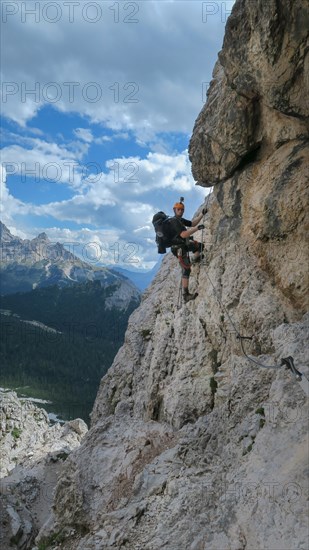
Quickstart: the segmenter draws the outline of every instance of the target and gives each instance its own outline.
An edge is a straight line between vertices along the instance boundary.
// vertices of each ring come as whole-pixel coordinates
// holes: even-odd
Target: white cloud
[[[125,253],[125,244],[132,243],[138,252],[141,263],[147,258],[151,261],[155,261],[157,254],[154,242],[154,233],[151,221],[156,210],[164,210],[172,215],[172,204],[178,199],[180,194],[185,194],[187,207],[193,212],[202,201],[205,191],[200,188],[194,188],[187,153],[185,151],[177,155],[164,155],[160,153],[149,153],[144,160],[138,157],[118,158],[106,162],[107,171],[89,178],[86,185],[80,184],[75,195],[68,200],[56,201],[38,205],[21,202],[8,193],[7,188],[4,183],[4,197],[3,208],[7,219],[12,221],[16,214],[49,217],[62,222],[72,222],[82,225],[88,225],[96,227],[95,234],[106,240],[120,243]],[[53,234],[60,233],[65,231],[53,229]],[[117,166],[119,171],[114,171]],[[85,228],[83,235],[87,233]]]
[[[95,3],[78,2],[71,22],[69,8],[64,3],[43,1],[39,2],[15,2],[16,14],[3,19],[3,41],[6,45],[6,54],[2,64],[2,114],[24,127],[46,103],[62,112],[81,115],[73,130],[74,140],[69,144],[65,139],[67,127],[59,127],[55,144],[37,128],[28,128],[34,137],[10,135],[2,154],[2,162],[7,165],[8,175],[14,171],[21,176],[39,164],[39,177],[68,186],[74,196],[66,200],[47,200],[47,204],[35,205],[19,200],[10,194],[5,181],[1,183],[4,202],[2,213],[3,221],[12,224],[14,217],[28,215],[53,218],[62,222],[72,222],[97,228],[93,231],[86,228],[76,231],[76,237],[85,243],[87,233],[96,242],[120,243],[124,247],[129,241],[137,245],[143,262],[157,259],[151,218],[154,212],[161,209],[172,215],[171,207],[180,195],[185,195],[188,218],[203,199],[206,190],[194,186],[187,151],[173,155],[173,139],[165,136],[171,132],[191,133],[194,121],[203,104],[203,83],[211,80],[212,68],[221,45],[225,22],[222,17],[223,4],[227,9],[233,2],[205,3],[193,0],[180,2],[152,0],[129,3],[120,3],[98,2],[103,14],[95,24],[88,19],[95,16]],[[133,135],[138,144],[153,149],[145,158],[124,155],[116,149],[115,157],[96,169],[93,165],[83,166],[91,145],[101,145],[119,138],[128,140],[127,152]],[[218,14],[202,14],[203,5],[218,6]],[[38,10],[36,16],[28,14],[22,22],[23,5]],[[57,24],[50,21],[59,6],[61,16]],[[89,128],[92,122],[99,123],[103,135],[97,137],[97,128]],[[53,234],[64,235],[66,229],[50,228]],[[137,17],[136,24],[124,21]],[[139,7],[137,13],[132,15],[135,6]],[[93,6],[84,10],[85,3]],[[113,129],[112,137],[107,129]],[[93,99],[98,92],[98,100]]]
[[[90,129],[80,128],[78,128],[74,130],[74,133],[78,139],[80,139],[86,142],[86,143],[90,143],[94,140],[93,135]]]
[[[46,2],[31,3],[37,10],[37,23],[34,15],[25,15],[22,23],[22,11],[27,2],[16,4],[18,11],[3,24],[3,40],[6,45],[6,57],[2,66],[4,83],[3,114],[22,125],[32,118],[44,104],[49,103],[63,112],[77,112],[118,131],[132,130],[141,142],[153,140],[157,132],[179,131],[190,132],[196,115],[202,106],[202,83],[211,80],[212,69],[222,42],[225,20],[222,7],[227,11],[233,2],[218,2],[218,12],[204,17],[202,10],[202,2],[196,1],[171,2],[167,1],[151,0],[145,2],[132,2],[128,10],[122,3],[97,3],[101,11],[96,22],[90,23],[91,18],[96,18],[95,7],[85,9],[85,3],[79,2],[70,20],[69,8],[58,1],[59,21],[52,24],[53,8],[46,9]],[[20,54],[16,56],[16,35]],[[137,23],[127,22],[135,18]],[[137,11],[134,15],[134,5]]]
[[[132,240],[128,243],[122,230],[98,229],[94,230],[84,227],[78,230],[64,229],[54,227],[50,227],[44,229],[52,243],[61,242],[65,248],[86,262],[94,266],[106,265],[112,268],[121,265],[127,268],[133,267],[140,268],[151,268],[156,258],[145,260],[146,252],[140,244]],[[34,237],[41,232],[41,227],[33,228],[30,238]]]
[[[154,194],[161,189],[173,191],[177,191],[177,194],[190,192],[194,184],[187,152],[171,155],[149,152],[146,158],[142,159],[138,157],[116,158],[107,161],[105,166],[89,164],[85,166],[82,157],[89,144],[84,143],[81,149],[78,143],[71,144],[71,148],[66,147],[36,139],[29,138],[28,142],[32,143],[33,149],[28,149],[19,145],[11,145],[2,149],[2,163],[7,169],[8,174],[18,174],[24,183],[27,176],[52,182],[60,182],[66,184],[78,194],[69,200],[35,207],[35,212],[53,210],[56,218],[61,213],[61,220],[65,210],[71,210],[74,206],[80,211],[87,208],[87,221],[92,214],[92,210],[106,204],[113,205],[132,200],[136,201],[150,193]],[[89,172],[95,168],[97,172]]]
[[[88,144],[84,142],[73,142],[68,146],[63,146],[37,138],[26,138],[22,141],[32,148],[19,145],[10,145],[2,149],[1,154],[2,163],[6,168],[8,176],[15,174],[19,175],[23,184],[28,176],[36,179],[36,181],[45,180],[51,182],[57,182],[69,184],[73,188],[78,188],[87,174],[82,160],[88,149]]]
[[[25,204],[21,201],[13,196],[9,191],[6,183],[7,177],[6,170],[4,166],[0,165],[0,213],[1,221],[10,228],[14,227],[15,222],[15,218],[17,214],[27,215],[31,209],[31,206]]]
[[[104,135],[100,137],[94,139],[94,143],[99,144],[97,145],[103,144],[103,143],[112,141],[112,138],[109,136]]]

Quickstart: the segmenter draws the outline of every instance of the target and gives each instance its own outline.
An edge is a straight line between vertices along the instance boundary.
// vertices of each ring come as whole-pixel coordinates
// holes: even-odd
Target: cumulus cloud
[[[89,174],[85,180],[87,184],[78,186],[78,193],[68,200],[53,202],[33,207],[33,213],[37,215],[48,215],[60,220],[66,220],[97,225],[126,226],[126,230],[130,228],[135,229],[138,219],[141,226],[152,217],[154,207],[150,206],[156,199],[157,194],[163,191],[166,196],[170,194],[191,193],[193,184],[187,152],[185,151],[176,155],[166,155],[150,152],[144,160],[138,157],[117,158],[107,161],[105,172]],[[119,214],[115,215],[115,207]]]
[[[6,168],[7,176],[16,174],[20,176],[22,182],[25,182],[27,177],[33,177],[36,181],[45,180],[51,182],[57,182],[69,184],[72,187],[79,187],[86,174],[86,171],[82,160],[88,149],[88,144],[84,142],[73,142],[68,146],[60,145],[37,138],[25,138],[20,140],[28,146],[16,144],[4,147],[1,152],[2,163]]]
[[[82,228],[66,236],[84,243],[89,238],[98,244],[108,243],[107,260],[121,247],[125,258],[126,246],[132,244],[137,247],[138,256],[143,264],[157,259],[151,220],[155,211],[163,210],[172,215],[172,204],[183,194],[186,198],[186,214],[190,217],[203,198],[205,190],[194,186],[187,151],[180,152],[186,145],[174,147],[171,133],[189,135],[195,119],[203,104],[206,89],[221,42],[225,21],[234,1],[220,2],[154,0],[131,2],[38,2],[26,0],[22,2],[3,3],[2,22],[3,41],[6,45],[6,54],[2,64],[2,112],[7,119],[19,125],[19,134],[7,132],[2,157],[3,166],[1,180],[3,221],[12,227],[13,221],[29,215],[45,220],[51,217],[62,224],[79,224]],[[11,173],[25,178],[43,179],[71,192],[66,200],[51,200],[47,194],[45,205],[18,200],[8,188]],[[76,116],[76,122],[70,130],[73,141],[68,141],[67,126],[57,128],[53,120],[46,127],[54,137],[48,137],[40,128],[40,111],[44,105],[50,105],[62,113]],[[104,146],[104,159],[101,166],[85,162],[91,151],[95,159],[100,146]],[[46,232],[62,241],[70,230],[45,227]],[[124,155],[116,147],[118,138],[125,140]],[[138,145],[152,150],[141,158]],[[33,120],[34,127],[27,126]]]
[[[21,125],[33,118],[42,106],[47,103],[64,112],[78,112],[89,117],[91,121],[103,123],[114,130],[132,130],[142,142],[152,140],[157,132],[168,131],[189,132],[202,102],[203,82],[211,80],[211,73],[221,42],[226,19],[233,2],[209,3],[150,0],[146,2],[120,3],[88,3],[78,2],[74,9],[59,2],[28,2],[16,3],[16,13],[5,15],[2,26],[3,40],[6,45],[6,57],[2,66],[3,75],[2,98],[4,114]],[[216,4],[217,10],[203,12],[203,4]],[[16,35],[20,54],[16,56]],[[38,13],[26,13],[30,8]]]
[[[91,130],[89,129],[82,128],[78,128],[74,130],[74,134],[80,139],[86,142],[87,143],[91,143],[93,140],[93,135]]]
[[[186,196],[186,203],[193,213],[205,192],[201,187],[194,190],[187,151],[175,155],[164,155],[160,153],[150,153],[143,159],[138,157],[118,158],[107,161],[106,172],[90,175],[85,186],[82,181],[76,188],[77,192],[69,199],[36,205],[20,201],[10,195],[4,181],[3,208],[7,220],[12,221],[16,213],[48,218],[51,217],[60,222],[74,222],[82,226],[89,225],[100,238],[101,242],[117,242],[125,252],[125,245],[131,244],[138,253],[141,262],[156,260],[156,248],[154,244],[154,233],[151,221],[156,210],[164,210],[172,215],[172,206],[182,193]],[[85,229],[79,234],[84,243]],[[54,228],[53,235],[58,231]],[[64,234],[64,230],[58,230]]]
[[[176,155],[166,155],[158,153],[148,153],[147,157],[143,159],[138,157],[116,158],[106,162],[106,171],[87,175],[87,187],[82,185],[79,193],[68,200],[35,207],[34,212],[39,214],[44,213],[62,220],[66,219],[75,220],[79,223],[91,223],[96,226],[102,224],[102,210],[106,205],[111,213],[115,206],[121,214],[121,218],[115,217],[114,213],[103,215],[104,222],[112,225],[126,223],[134,228],[138,216],[142,216],[141,222],[148,222],[155,207],[146,206],[154,203],[161,194],[168,200],[169,195],[177,197],[181,194],[191,194],[194,183],[191,173],[187,152],[185,151]],[[198,188],[201,194],[205,193],[202,189]]]
[[[101,229],[92,230],[84,226],[80,230],[63,229],[55,227],[51,227],[47,230],[49,238],[53,243],[60,242],[65,246],[65,248],[88,263],[94,266],[107,265],[111,267],[126,264],[133,265],[138,268],[143,267],[152,267],[152,264],[145,263],[142,251],[138,245],[134,243],[132,248],[127,241],[121,230]],[[36,231],[32,234],[35,235],[39,232],[39,227]]]
[[[7,177],[6,170],[4,166],[0,165],[0,213],[1,221],[11,229],[15,224],[15,216],[20,214],[27,215],[31,209],[31,205],[27,205],[20,200],[16,198],[10,193],[6,183]]]

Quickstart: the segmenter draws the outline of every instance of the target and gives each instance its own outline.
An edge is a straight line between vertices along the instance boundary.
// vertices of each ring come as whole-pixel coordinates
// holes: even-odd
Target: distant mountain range
[[[135,270],[133,271],[122,268],[117,266],[112,269],[113,272],[117,272],[121,274],[133,282],[136,287],[141,291],[144,291],[149,285],[159,270],[161,265],[161,261],[158,261],[152,269],[148,271]]]
[[[95,267],[81,260],[77,256],[66,250],[61,243],[51,243],[46,233],[42,233],[32,240],[24,239],[14,236],[4,224],[0,221],[0,258],[1,262],[0,275],[0,290],[2,295],[18,292],[26,292],[35,289],[55,285],[62,288],[78,283],[90,281],[99,281],[102,287],[106,287],[116,284],[117,289],[114,294],[114,298],[117,302],[117,307],[126,308],[132,299],[139,300],[139,292],[131,279],[126,277],[117,270],[113,271],[104,267]]]
[[[0,320],[1,338],[0,359],[1,363],[0,386],[17,389],[24,394],[53,401],[52,411],[65,418],[83,417],[86,421],[93,404],[100,380],[112,363],[116,353],[123,342],[129,316],[140,303],[140,292],[131,280],[116,270],[94,267],[84,262],[68,251],[59,243],[52,243],[44,232],[31,240],[15,237],[4,224],[0,222],[0,246],[1,264],[0,273],[1,299]]]

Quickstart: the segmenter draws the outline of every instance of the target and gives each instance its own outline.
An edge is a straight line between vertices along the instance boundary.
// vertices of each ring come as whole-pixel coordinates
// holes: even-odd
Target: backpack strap
[[[169,218],[169,227],[170,239],[173,244],[180,244],[184,242],[184,238],[183,240],[181,236],[180,238],[180,233],[184,230],[184,226],[182,222],[174,216],[174,217]]]

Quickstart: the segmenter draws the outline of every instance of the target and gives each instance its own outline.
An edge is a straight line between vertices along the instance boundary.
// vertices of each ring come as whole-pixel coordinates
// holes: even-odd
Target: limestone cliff
[[[144,296],[141,306],[131,316],[124,344],[100,387],[92,416],[92,426],[79,449],[68,457],[56,488],[53,514],[37,538],[44,547],[85,550],[125,549],[132,550],[294,550],[307,548],[306,486],[307,450],[306,394],[290,372],[279,364],[282,357],[293,356],[297,368],[308,376],[305,345],[308,332],[306,218],[308,159],[308,41],[308,9],[302,0],[237,0],[227,26],[223,49],[219,56],[205,107],[195,123],[190,149],[193,174],[202,186],[215,184],[206,221],[206,263],[193,268],[190,286],[200,294],[196,300],[178,308],[179,267],[173,256],[168,253],[156,278]],[[280,367],[274,370],[255,365],[243,355],[237,334],[253,337],[243,341],[245,352],[263,365]]]
[[[52,497],[57,478],[65,461],[72,450],[79,446],[81,440],[87,431],[87,426],[80,418],[63,424],[57,423],[52,425],[45,410],[39,408],[28,399],[19,399],[14,391],[0,391],[0,476],[1,480],[0,495],[0,516],[1,520],[0,537],[0,548],[16,547],[25,549],[33,547],[33,541],[39,529],[49,516],[52,503]]]

